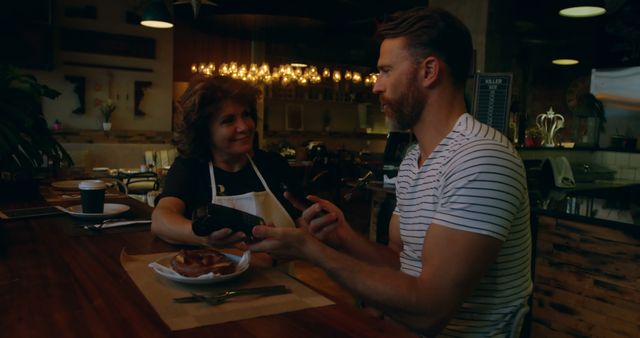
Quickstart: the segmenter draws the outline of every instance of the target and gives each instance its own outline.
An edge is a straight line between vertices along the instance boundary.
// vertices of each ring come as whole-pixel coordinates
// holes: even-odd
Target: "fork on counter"
[[[129,225],[134,224],[138,224],[151,223],[151,220],[129,220],[121,218],[119,219],[107,219],[100,223],[89,225],[84,225],[83,228],[89,230],[97,230],[114,227]]]
[[[174,303],[185,303],[204,302],[212,306],[221,304],[234,297],[246,295],[269,296],[289,293],[292,291],[284,285],[261,287],[230,290],[207,296],[201,294],[191,293],[191,296],[187,297],[173,298]]]

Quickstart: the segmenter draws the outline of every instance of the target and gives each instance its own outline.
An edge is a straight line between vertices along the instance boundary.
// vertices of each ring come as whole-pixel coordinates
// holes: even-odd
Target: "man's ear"
[[[440,61],[437,57],[433,56],[429,56],[422,60],[420,70],[421,68],[421,76],[422,84],[425,88],[433,86],[441,75],[442,70]]]

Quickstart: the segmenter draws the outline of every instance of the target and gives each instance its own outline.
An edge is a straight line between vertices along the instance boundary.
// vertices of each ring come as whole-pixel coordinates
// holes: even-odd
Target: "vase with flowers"
[[[525,130],[525,141],[524,143],[525,147],[540,147],[542,144],[543,138],[543,134],[539,127],[530,127]]]
[[[113,112],[115,111],[116,107],[111,99],[107,99],[107,100],[102,102],[100,106],[100,112],[102,116],[103,120],[103,131],[107,131],[111,130],[112,125],[110,121]]]

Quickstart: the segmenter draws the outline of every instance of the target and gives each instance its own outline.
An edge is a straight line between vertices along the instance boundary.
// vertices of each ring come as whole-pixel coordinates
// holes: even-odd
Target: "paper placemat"
[[[171,330],[182,330],[197,327],[288,312],[334,304],[331,300],[319,294],[287,275],[275,269],[266,269],[252,266],[243,274],[237,278],[220,284],[202,285],[192,285],[173,282],[157,275],[147,264],[173,253],[163,253],[144,255],[128,255],[123,249],[120,259],[125,270],[148,301]],[[179,304],[173,302],[173,298],[189,296],[191,292],[207,293],[220,292],[231,289],[266,286],[272,285],[284,285],[293,291],[288,294],[249,299],[235,298],[223,304],[212,306],[202,303]]]

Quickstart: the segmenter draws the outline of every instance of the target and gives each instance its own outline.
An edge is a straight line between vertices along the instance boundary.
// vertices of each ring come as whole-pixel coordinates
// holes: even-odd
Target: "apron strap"
[[[212,204],[214,201],[217,196],[217,188],[215,179],[213,162],[211,160],[209,163],[209,170],[211,186],[212,194]],[[265,180],[252,159],[248,154],[247,157],[254,171],[261,182],[264,188],[267,192],[271,193],[271,191]]]
[[[210,184],[211,183],[212,196],[211,203],[214,203],[215,199],[217,195],[217,191],[214,173],[214,169],[212,161],[210,161],[209,164]]]

